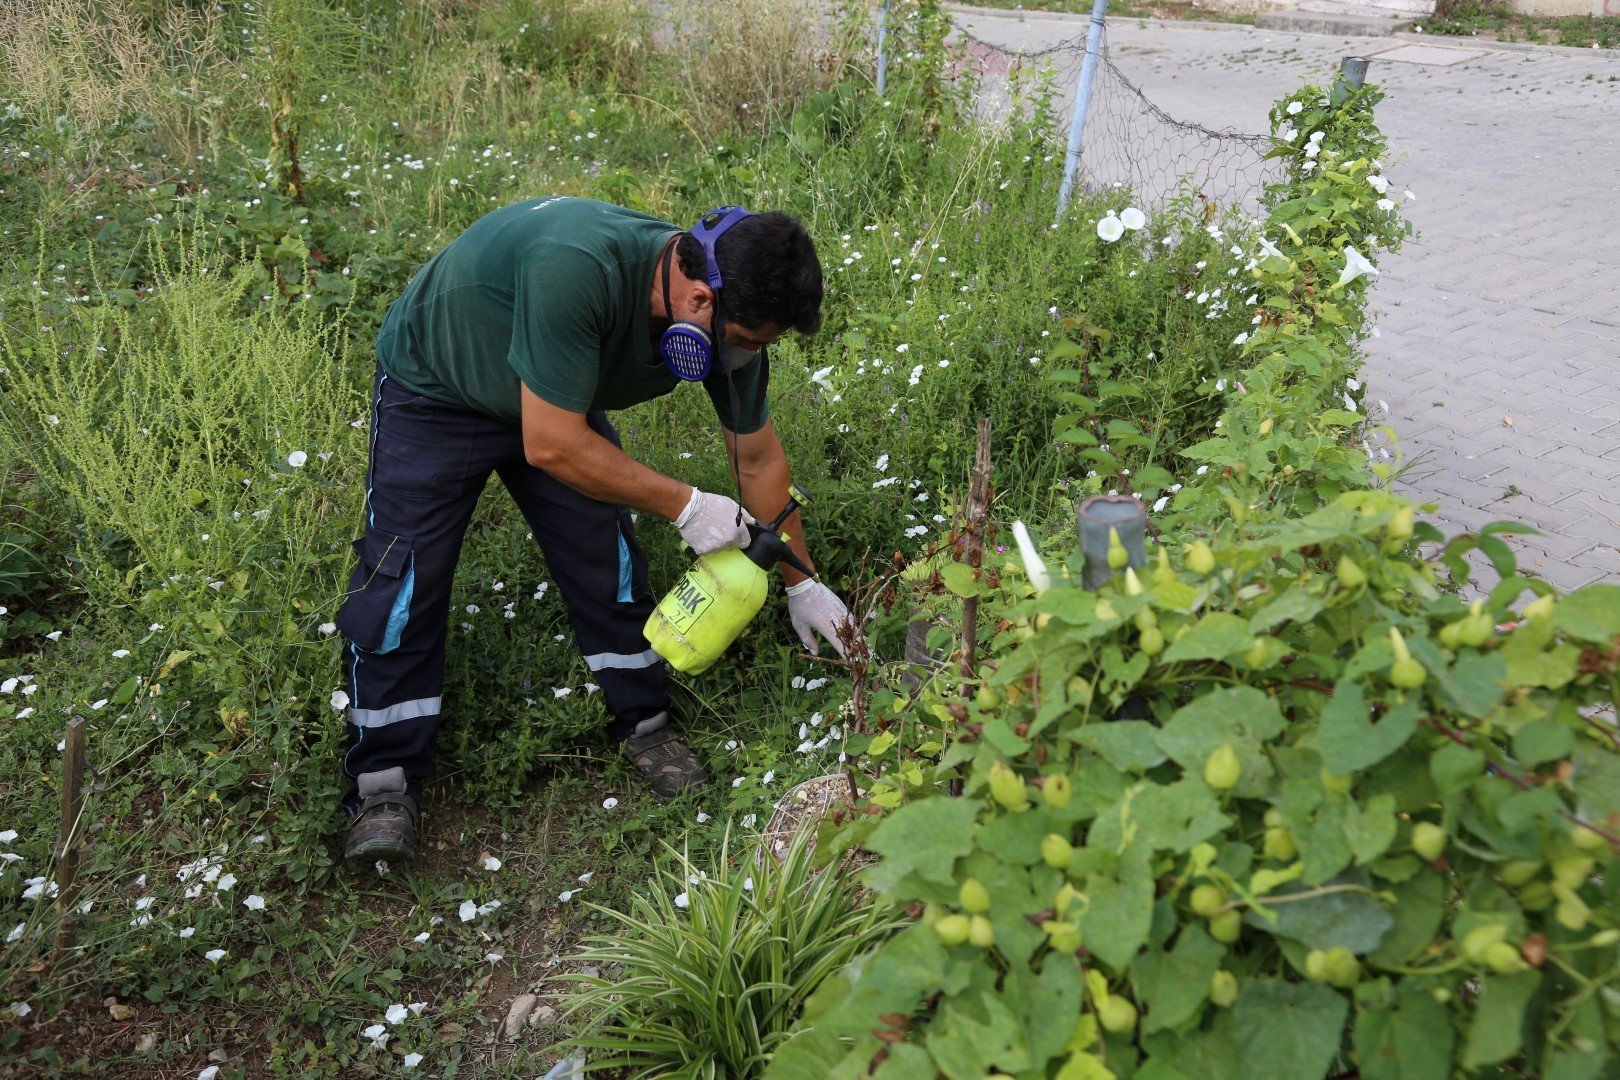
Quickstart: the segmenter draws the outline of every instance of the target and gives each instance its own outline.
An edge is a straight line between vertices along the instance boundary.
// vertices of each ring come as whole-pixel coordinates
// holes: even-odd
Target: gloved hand
[[[745,546],[751,540],[745,525],[755,520],[731,498],[694,489],[685,510],[673,521],[687,544],[697,555],[704,555],[728,546]],[[737,520],[741,509],[741,525]]]
[[[832,645],[839,656],[847,659],[847,650],[839,635],[839,627],[847,623],[853,627],[853,622],[846,606],[830,588],[812,578],[786,589],[791,622],[805,648],[812,653],[819,653],[818,633]]]

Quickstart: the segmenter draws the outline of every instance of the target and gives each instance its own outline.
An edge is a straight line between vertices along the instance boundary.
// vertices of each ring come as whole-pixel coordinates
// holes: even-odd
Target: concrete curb
[[[1289,9],[1256,15],[1255,28],[1278,32],[1287,32],[1350,37],[1386,37],[1412,26],[1415,20],[1383,17],[1309,12]]]
[[[1620,49],[1608,48],[1582,48],[1521,42],[1505,42],[1469,36],[1438,35],[1413,32],[1397,32],[1391,36],[1403,41],[1493,51],[1506,51],[1526,53],[1546,53],[1558,55],[1620,60]]]
[[[1620,60],[1620,49],[1571,47],[1520,42],[1504,42],[1472,37],[1418,33],[1409,30],[1416,20],[1324,15],[1316,17],[1325,20],[1345,20],[1353,18],[1369,18],[1372,23],[1393,24],[1393,29],[1367,31],[1345,27],[1310,31],[1298,25],[1268,26],[1259,21],[1267,15],[1313,15],[1309,13],[1284,11],[1257,14],[1255,23],[1111,16],[1113,21],[1160,29],[1185,29],[1215,31],[1262,30],[1271,33],[1313,33],[1343,36],[1386,37],[1401,41],[1481,50],[1538,53]],[[943,8],[953,14],[1033,21],[1068,21],[1084,26],[1089,20],[1089,13],[1074,13],[982,7],[957,3],[946,3]]]

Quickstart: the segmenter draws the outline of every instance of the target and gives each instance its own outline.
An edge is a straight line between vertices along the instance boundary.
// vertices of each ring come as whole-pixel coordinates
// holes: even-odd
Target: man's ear
[[[712,313],[715,295],[711,287],[705,282],[694,281],[691,285],[692,291],[690,295],[689,306],[693,313],[700,319],[708,318]]]

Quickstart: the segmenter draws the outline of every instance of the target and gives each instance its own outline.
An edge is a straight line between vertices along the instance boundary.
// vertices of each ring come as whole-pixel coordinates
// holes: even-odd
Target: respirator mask
[[[738,205],[715,209],[701,218],[691,231],[704,250],[706,280],[715,295],[712,329],[684,321],[674,321],[659,337],[659,353],[667,368],[681,380],[700,381],[716,371],[730,373],[750,361],[757,351],[745,347],[724,345],[724,320],[720,310],[720,292],[724,284],[715,253],[716,241],[731,227],[752,214]],[[670,272],[676,240],[666,246],[662,262],[663,297],[666,314],[673,318],[670,294]]]

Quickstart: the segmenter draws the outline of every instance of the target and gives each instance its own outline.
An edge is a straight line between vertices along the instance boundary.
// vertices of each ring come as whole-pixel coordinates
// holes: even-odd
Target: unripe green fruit
[[[1448,650],[1455,651],[1461,646],[1460,637],[1463,624],[1466,619],[1449,623],[1441,627],[1436,636],[1440,644]]]
[[[1189,906],[1194,913],[1207,919],[1217,914],[1226,903],[1226,898],[1222,889],[1212,884],[1203,884],[1194,888],[1189,895]]]
[[[1344,556],[1339,562],[1337,572],[1340,583],[1347,589],[1353,589],[1367,583],[1367,575],[1350,556]]]
[[[1242,917],[1239,911],[1235,909],[1224,911],[1210,919],[1208,923],[1208,931],[1215,940],[1224,944],[1230,944],[1236,941],[1240,934],[1242,923]]]
[[[1155,626],[1141,632],[1139,638],[1139,646],[1142,652],[1150,657],[1156,656],[1163,652],[1165,645],[1164,635],[1158,627]]]
[[[1098,1007],[1098,1018],[1103,1028],[1111,1033],[1122,1034],[1132,1031],[1136,1025],[1138,1016],[1136,1008],[1125,998],[1118,996],[1111,996]]]
[[[981,913],[987,911],[990,905],[990,898],[987,890],[983,884],[973,877],[962,882],[959,891],[959,901],[963,909],[970,913]]]
[[[1595,866],[1595,859],[1585,856],[1566,856],[1552,861],[1550,865],[1553,877],[1558,882],[1570,889],[1577,888],[1586,881]]]
[[[1519,949],[1505,942],[1497,942],[1488,947],[1484,954],[1484,963],[1494,971],[1500,974],[1510,974],[1526,970],[1529,966],[1520,953]]]
[[[1230,743],[1224,743],[1211,754],[1204,768],[1204,779],[1213,789],[1224,790],[1234,787],[1240,781],[1242,769],[1240,761],[1235,750]]]
[[[1124,591],[1127,596],[1139,596],[1144,592],[1145,588],[1136,574],[1134,568],[1126,567],[1124,577]]]
[[[940,918],[933,926],[934,932],[939,940],[947,946],[955,946],[966,942],[970,933],[971,921],[969,916],[961,914],[951,914]]]
[[[1264,824],[1268,827],[1278,827],[1283,825],[1284,819],[1281,810],[1275,807],[1269,807],[1265,812],[1263,818]]]
[[[1411,506],[1405,506],[1400,509],[1387,527],[1387,534],[1390,539],[1401,541],[1407,540],[1413,535],[1415,523],[1415,508]]]
[[[1552,885],[1553,892],[1558,899],[1555,916],[1560,925],[1572,931],[1583,929],[1590,921],[1590,909],[1573,889],[1556,880]]]
[[[1258,895],[1265,895],[1290,878],[1282,871],[1266,868],[1262,868],[1255,871],[1250,880],[1250,891]]]
[[[968,941],[972,946],[982,949],[987,949],[993,946],[995,942],[995,934],[992,924],[984,915],[976,914],[971,917]]]
[[[1041,855],[1044,862],[1049,866],[1056,869],[1063,869],[1068,866],[1074,851],[1072,844],[1064,838],[1056,834],[1049,834],[1041,841]]]
[[[1482,614],[1474,614],[1464,619],[1458,634],[1459,643],[1466,647],[1477,648],[1481,646],[1493,636],[1494,626],[1490,619]]]
[[[1588,944],[1594,947],[1604,948],[1620,942],[1620,930],[1612,928],[1598,932],[1589,940]]]
[[[1104,597],[1097,600],[1094,606],[1094,618],[1098,621],[1111,621],[1118,618],[1118,614],[1108,598]]]
[[[1297,845],[1290,831],[1285,828],[1268,828],[1265,833],[1263,851],[1266,858],[1283,863],[1291,863],[1298,855]]]
[[[1360,981],[1362,974],[1361,964],[1347,947],[1339,946],[1328,950],[1325,959],[1325,980],[1328,984],[1340,989],[1351,989]]]
[[[1257,669],[1263,667],[1269,659],[1269,641],[1264,635],[1255,639],[1242,655],[1243,662],[1251,668]]]
[[[1137,611],[1133,617],[1133,621],[1139,630],[1144,631],[1158,626],[1156,614],[1151,607],[1143,607]]]
[[[1305,971],[1308,979],[1314,982],[1325,982],[1327,969],[1326,954],[1323,950],[1312,949],[1307,955],[1305,963]]]
[[[1550,594],[1540,597],[1526,606],[1522,612],[1524,619],[1536,619],[1549,617],[1555,608],[1556,602],[1555,596]]]
[[[1551,884],[1545,881],[1533,881],[1522,887],[1517,894],[1518,902],[1524,910],[1534,913],[1542,912],[1552,905],[1555,898]]]
[[[1218,1007],[1225,1008],[1230,1007],[1236,999],[1238,994],[1238,985],[1236,977],[1230,971],[1218,970],[1212,975],[1210,987],[1208,992],[1211,1002]]]
[[[1057,952],[1071,954],[1078,951],[1082,944],[1082,936],[1078,927],[1067,921],[1049,921],[1042,924],[1052,948]]]
[[[1589,851],[1603,850],[1609,848],[1609,842],[1602,836],[1592,829],[1582,824],[1575,824],[1570,831],[1574,845],[1579,849]]]
[[[1434,1001],[1439,1004],[1444,1005],[1448,1004],[1452,998],[1452,993],[1448,988],[1442,987],[1436,987],[1431,990],[1431,995]]]
[[[1526,884],[1536,877],[1540,871],[1542,864],[1539,860],[1511,860],[1501,865],[1499,874],[1503,883],[1511,888],[1517,888]]]
[[[1122,543],[1116,528],[1110,527],[1106,556],[1108,564],[1111,569],[1117,570],[1126,566],[1129,560],[1128,553]]]
[[[1215,569],[1215,559],[1212,551],[1207,544],[1199,540],[1189,547],[1186,561],[1188,568],[1201,575],[1207,575]]]
[[[1059,773],[1050,775],[1046,777],[1042,786],[1042,795],[1047,805],[1056,808],[1065,807],[1070,802],[1072,795],[1072,787],[1067,775]]]
[[[1167,548],[1162,545],[1158,547],[1155,570],[1150,574],[1155,584],[1164,585],[1177,579],[1170,562]]]
[[[994,800],[1008,810],[1022,810],[1028,807],[1027,790],[1023,781],[1009,766],[1001,763],[991,765],[989,777],[989,786]]]
[[[1001,697],[997,690],[988,686],[981,686],[978,690],[976,696],[977,703],[982,709],[989,710],[995,709],[1001,703]]]
[[[1319,772],[1319,782],[1325,791],[1338,795],[1348,795],[1352,790],[1354,781],[1353,777],[1347,774],[1337,774],[1329,773],[1324,769]]]
[[[1418,689],[1426,683],[1427,672],[1420,662],[1411,656],[1396,660],[1390,667],[1388,676],[1390,684],[1398,689],[1413,690]]]
[[[1428,822],[1418,822],[1412,827],[1412,849],[1424,860],[1431,863],[1437,860],[1445,850],[1448,840],[1447,832],[1438,825]]]
[[[1466,959],[1477,963],[1483,961],[1487,949],[1491,946],[1505,941],[1507,934],[1507,927],[1499,923],[1489,923],[1475,928],[1466,935],[1459,944],[1459,950]]]

